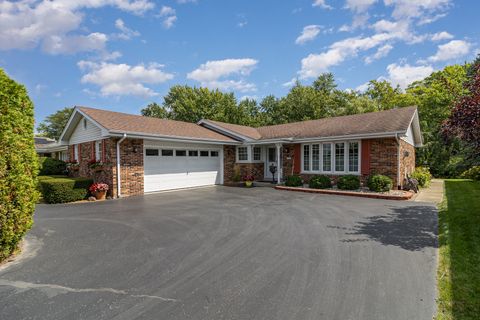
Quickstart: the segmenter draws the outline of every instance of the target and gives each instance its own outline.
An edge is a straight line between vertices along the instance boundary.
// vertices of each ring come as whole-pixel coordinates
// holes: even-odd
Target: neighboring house
[[[121,113],[76,106],[60,138],[60,144],[68,146],[68,158],[79,162],[78,171],[73,171],[73,175],[93,177],[95,181],[107,182],[110,186],[110,195],[114,197],[135,195],[157,191],[220,184],[229,184],[246,174],[253,174],[257,180],[272,180],[271,166],[276,167],[275,180],[281,182],[287,175],[300,174],[306,181],[314,175],[325,174],[335,179],[341,175],[349,174],[358,175],[363,182],[372,173],[384,174],[392,178],[395,186],[401,187],[404,177],[415,169],[415,146],[422,146],[422,140],[417,109],[413,107],[402,108],[379,112],[330,118],[255,128],[202,119],[198,124]],[[98,162],[94,169],[89,163]]]
[[[53,139],[46,137],[34,137],[34,141],[35,147],[37,154],[41,157],[50,157],[61,160],[65,161],[68,159],[67,155],[67,151],[68,147],[66,145],[62,145],[58,143]]]

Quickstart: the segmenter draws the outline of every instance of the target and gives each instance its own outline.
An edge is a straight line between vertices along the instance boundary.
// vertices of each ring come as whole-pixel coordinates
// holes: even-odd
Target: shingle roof
[[[229,124],[216,121],[206,120],[218,126],[256,140],[289,138],[303,138],[326,137],[332,137],[354,135],[379,134],[401,132],[406,132],[411,122],[416,111],[416,107],[405,107],[383,111],[352,115],[335,117],[276,125],[254,128]]]
[[[216,121],[211,120],[207,120],[207,122],[208,122],[225,129],[249,138],[257,140],[262,138],[261,134],[258,132],[257,128],[247,126],[232,124]]]
[[[226,136],[193,123],[148,117],[117,112],[84,107],[76,107],[78,109],[100,125],[109,131],[124,133],[125,132],[130,133],[160,135],[162,136],[177,137],[199,139],[226,142],[233,142],[234,140]]]

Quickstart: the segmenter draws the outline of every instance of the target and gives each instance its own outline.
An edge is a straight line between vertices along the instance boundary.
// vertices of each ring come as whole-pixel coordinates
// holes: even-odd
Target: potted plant
[[[253,175],[249,174],[243,177],[243,181],[245,182],[245,186],[248,187],[252,187],[253,183],[253,182],[255,179]]]
[[[107,192],[109,188],[108,184],[104,183],[93,183],[89,188],[90,193],[95,196],[96,199],[99,200],[104,200],[106,196],[106,192]]]

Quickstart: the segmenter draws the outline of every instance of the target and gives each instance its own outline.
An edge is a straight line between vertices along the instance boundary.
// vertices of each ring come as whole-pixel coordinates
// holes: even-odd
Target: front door
[[[270,171],[270,167],[272,164],[276,166],[278,171],[277,160],[276,147],[268,147],[267,150],[267,160],[265,163],[265,170],[264,168],[265,175],[265,179],[270,180],[272,180],[273,176],[271,172]]]

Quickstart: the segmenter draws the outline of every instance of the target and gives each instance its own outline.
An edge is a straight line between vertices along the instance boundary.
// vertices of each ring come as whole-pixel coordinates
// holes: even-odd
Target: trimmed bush
[[[34,212],[35,204],[38,198],[38,193],[36,189],[36,178],[38,171],[38,164],[34,144],[34,108],[25,88],[8,77],[2,69],[0,69],[0,193],[0,261],[4,260],[14,252],[24,235],[31,227],[33,223],[32,217]]]
[[[432,177],[430,173],[428,168],[424,167],[417,167],[413,173],[412,172],[411,177],[417,180],[419,184],[419,186],[424,188],[429,186]]]
[[[286,186],[295,187],[303,186],[303,181],[301,177],[297,175],[290,175],[292,176],[287,176],[286,179],[285,184]]]
[[[66,164],[64,161],[47,157],[39,157],[39,175],[45,176],[52,175],[61,175],[65,173],[66,169]]]
[[[338,189],[345,190],[356,190],[360,188],[360,181],[358,176],[352,175],[345,175],[338,178],[337,185]]]
[[[315,189],[322,189],[331,188],[332,186],[331,181],[329,177],[324,175],[319,175],[311,178],[309,182],[309,187]]]
[[[372,191],[379,192],[385,192],[391,190],[393,186],[393,180],[390,178],[384,175],[377,174],[369,177],[367,183],[368,188]]]
[[[49,179],[47,178],[42,180],[41,180],[40,184],[43,197],[46,202],[51,204],[56,203],[64,203],[82,200],[86,198],[88,194],[88,188],[93,182],[93,180],[88,178],[53,178]]]
[[[480,166],[473,166],[473,167],[467,170],[461,174],[461,177],[466,179],[470,179],[478,181],[480,181]]]

